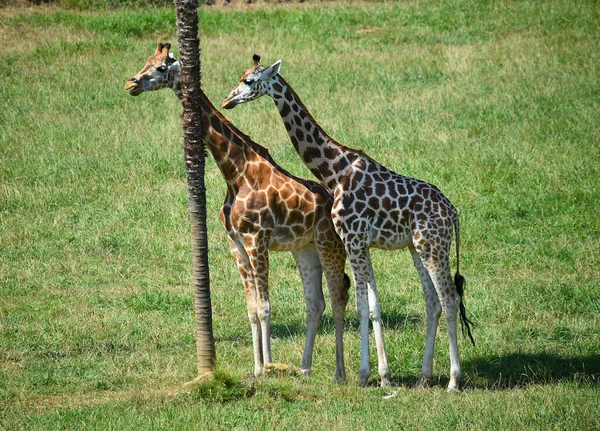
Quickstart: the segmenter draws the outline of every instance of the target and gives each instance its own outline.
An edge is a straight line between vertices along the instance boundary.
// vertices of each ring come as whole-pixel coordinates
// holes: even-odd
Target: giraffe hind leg
[[[306,304],[307,322],[307,329],[304,352],[302,360],[301,371],[304,374],[309,375],[311,371],[314,347],[317,331],[325,306],[322,288],[322,276],[323,270],[316,250],[313,243],[301,249],[293,252],[292,252],[301,276],[304,290],[304,295]]]
[[[430,276],[414,246],[409,247],[413,260],[414,264],[418,272],[422,286],[426,305],[427,319],[426,341],[421,372],[419,378],[415,384],[415,388],[419,388],[426,387],[432,376],[435,338],[442,309],[434,284]]]
[[[238,247],[232,239],[228,237],[231,253],[237,265],[242,281],[244,287],[248,313],[251,329],[253,346],[254,362],[254,375],[258,377],[264,373],[264,359],[262,351],[262,334],[257,312],[257,296],[256,287],[254,283],[253,272],[248,256],[242,247]]]
[[[442,310],[446,317],[450,358],[450,380],[447,388],[447,392],[458,391],[462,373],[459,355],[457,336],[457,321],[461,299],[452,280],[449,261],[448,254],[444,254],[434,257],[425,253],[420,253],[423,264],[427,270],[436,289]]]
[[[346,374],[344,360],[343,338],[344,326],[344,318],[345,312],[349,298],[348,293],[350,285],[350,279],[344,272],[346,256],[341,243],[332,249],[317,246],[317,250],[320,254],[321,262],[325,275],[330,296],[335,324],[336,352],[336,369],[334,377],[335,383],[343,383],[346,379]]]
[[[372,266],[368,249],[363,248],[355,250],[348,250],[348,257],[352,270],[355,282],[357,307],[360,326],[361,352],[361,361],[359,379],[359,386],[366,386],[371,372],[370,368],[369,349],[369,339],[368,322],[370,318],[373,327],[373,331],[376,343],[378,358],[378,370],[381,380],[381,387],[390,386],[390,371],[387,359],[384,342],[379,300]]]
[[[266,242],[262,237],[255,235],[246,235],[244,239],[245,250],[251,267],[252,274],[250,278],[252,279],[255,287],[256,297],[256,313],[260,326],[260,337],[263,361],[264,364],[271,363],[272,359],[270,338],[271,326],[270,328],[271,314],[271,308],[269,300],[268,282],[269,268],[269,254]]]

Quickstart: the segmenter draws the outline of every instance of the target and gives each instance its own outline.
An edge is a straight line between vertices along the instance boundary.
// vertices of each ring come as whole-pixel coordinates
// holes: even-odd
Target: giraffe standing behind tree
[[[390,372],[385,350],[380,308],[369,248],[373,247],[390,250],[408,247],[420,277],[426,303],[427,317],[426,343],[421,373],[415,386],[424,387],[432,375],[435,336],[442,309],[446,314],[449,341],[451,369],[447,391],[458,390],[462,374],[457,341],[457,319],[458,313],[473,343],[470,327],[462,300],[464,280],[458,269],[459,241],[459,220],[457,211],[437,187],[426,182],[397,174],[359,151],[343,146],[328,136],[310,114],[296,93],[279,74],[281,60],[267,68],[259,64],[260,57],[255,54],[253,66],[243,72],[239,83],[222,102],[222,107],[229,109],[267,94],[273,99],[281,116],[293,146],[311,171],[333,195],[332,217],[336,230],[344,243],[355,282],[358,317],[360,322],[361,356],[359,385],[366,385],[371,372],[369,357],[368,322],[371,318],[378,356],[378,369],[382,386],[389,385]],[[450,266],[450,250],[454,229],[456,237],[457,270],[453,281]]]
[[[335,381],[340,382],[345,380],[343,349],[344,314],[348,299],[349,278],[344,273],[346,255],[341,241],[336,233],[330,216],[333,199],[326,189],[318,183],[293,176],[278,165],[269,155],[268,150],[254,142],[222,116],[202,92],[201,99],[203,120],[207,124],[205,140],[227,184],[227,194],[220,213],[220,219],[228,235],[231,252],[237,264],[245,289],[249,318],[252,330],[255,366],[254,373],[257,377],[264,372],[265,364],[271,363],[270,328],[271,311],[268,288],[269,251],[290,251],[294,257],[302,279],[307,310],[307,333],[301,371],[310,374],[315,339],[318,325],[325,307],[322,289],[322,275],[325,274],[330,295],[335,323],[336,343],[336,362]],[[148,91],[171,88],[180,100],[179,63],[169,51],[171,45],[159,43],[155,53],[149,57],[143,68],[126,83],[125,87],[133,97]]]

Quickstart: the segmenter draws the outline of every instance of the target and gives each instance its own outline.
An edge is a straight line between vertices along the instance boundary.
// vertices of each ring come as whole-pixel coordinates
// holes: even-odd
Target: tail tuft
[[[474,347],[475,343],[471,333],[471,327],[473,324],[473,322],[467,318],[466,313],[465,307],[463,301],[463,297],[465,280],[463,276],[457,271],[454,280],[457,292],[460,297],[460,304],[459,308],[461,325],[463,336],[465,336],[465,328],[466,326],[468,336]]]

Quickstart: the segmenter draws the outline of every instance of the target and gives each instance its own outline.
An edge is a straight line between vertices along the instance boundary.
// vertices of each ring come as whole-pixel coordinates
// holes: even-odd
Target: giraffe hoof
[[[347,383],[346,382],[346,377],[345,372],[343,373],[336,373],[336,374],[334,378],[334,383],[339,385]]]
[[[380,384],[380,385],[382,388],[391,387],[391,383],[389,379],[390,378],[382,378]]]
[[[459,388],[457,387],[448,387],[446,390],[447,393],[459,393],[461,392]]]
[[[422,376],[421,375],[413,387],[413,389],[425,389],[429,387],[429,379]]]

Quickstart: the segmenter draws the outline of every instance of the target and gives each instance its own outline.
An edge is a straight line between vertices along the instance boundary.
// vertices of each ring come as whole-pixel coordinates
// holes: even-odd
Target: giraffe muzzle
[[[142,91],[142,90],[139,86],[137,80],[135,80],[135,78],[130,79],[125,85],[125,89],[129,91],[130,95],[135,96],[139,95]]]
[[[231,109],[235,107],[237,103],[233,99],[228,97],[222,101],[221,107],[224,109]]]

